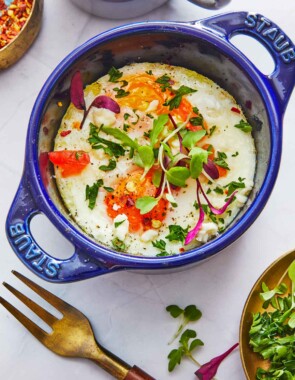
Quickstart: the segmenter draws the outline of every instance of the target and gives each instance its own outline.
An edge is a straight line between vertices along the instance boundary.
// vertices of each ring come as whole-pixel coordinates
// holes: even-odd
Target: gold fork
[[[89,321],[80,311],[62,300],[19,273],[13,270],[12,273],[45,300],[63,314],[63,318],[59,319],[50,313],[26,296],[10,285],[4,282],[3,285],[46,323],[52,330],[51,334],[46,332],[28,318],[12,305],[0,296],[0,303],[17,319],[44,345],[52,351],[62,356],[86,358],[91,360],[97,364],[115,378],[122,380],[156,380],[136,366],[131,367],[126,363],[101,346],[96,341]]]

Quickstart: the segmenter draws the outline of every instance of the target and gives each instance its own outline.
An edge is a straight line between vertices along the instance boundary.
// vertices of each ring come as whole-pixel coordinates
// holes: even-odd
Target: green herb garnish
[[[204,130],[200,130],[198,131],[188,131],[184,134],[182,144],[185,147],[191,149],[195,146],[198,141],[206,135],[206,131]]]
[[[165,238],[170,241],[179,241],[183,243],[188,232],[189,228],[189,226],[186,228],[185,229],[179,225],[170,225],[168,227],[169,229],[169,233]]]
[[[110,76],[109,81],[115,83],[122,77],[123,73],[119,71],[119,70],[114,67],[113,67],[109,70],[108,75]]]
[[[128,96],[131,93],[129,92],[124,90],[124,89],[116,87],[116,88],[113,89],[113,92],[114,90],[117,94],[116,93],[115,98],[120,98]]]
[[[141,216],[142,215],[145,214],[149,212],[158,204],[159,200],[159,199],[149,196],[145,196],[137,199],[135,205],[140,211]]]
[[[172,88],[170,83],[171,79],[167,74],[164,74],[164,75],[158,78],[155,82],[160,84],[160,86],[163,93],[164,91],[165,93],[166,89],[170,89]]]
[[[200,365],[195,359],[192,355],[192,353],[196,348],[204,345],[203,341],[197,338],[197,333],[193,330],[188,329],[183,332],[180,338],[179,342],[179,346],[177,349],[173,349],[168,355],[168,368],[169,372],[172,372],[176,366],[180,364],[183,357],[186,356],[196,364],[200,367]]]
[[[259,354],[263,359],[268,360],[269,364],[263,368],[258,368],[256,372],[256,379],[259,380],[263,379],[268,380],[293,380],[295,377],[295,336],[294,332],[295,324],[295,259],[288,268],[282,278],[283,279],[287,273],[291,282],[291,287],[289,293],[286,285],[280,281],[273,289],[269,289],[265,283],[262,283],[262,291],[260,295],[264,307],[267,311],[254,313],[251,327],[249,333],[249,343],[253,351]]]
[[[94,124],[90,123],[90,132],[88,141],[91,145],[93,150],[94,149],[103,149],[106,154],[107,154],[111,157],[114,157],[113,156],[117,158],[125,155],[125,149],[120,145],[114,142],[101,138],[98,134],[99,130]]]
[[[248,133],[252,131],[252,129],[251,125],[247,122],[241,119],[239,123],[233,126],[235,127],[242,130],[243,132]]]
[[[237,181],[233,181],[229,183],[225,186],[223,187],[228,188],[228,192],[227,195],[229,196],[236,190],[240,188],[245,188],[245,183],[244,183],[242,178],[238,178],[240,179]]]
[[[174,92],[175,96],[168,101],[165,102],[164,105],[169,106],[169,109],[172,110],[179,107],[183,96],[197,91],[196,89],[193,89],[183,85],[177,90],[172,91]]]
[[[164,129],[165,126],[169,119],[168,115],[166,114],[161,114],[158,118],[153,120],[153,127],[151,131],[149,133],[150,143],[153,148],[158,141],[159,136]]]
[[[175,167],[170,168],[166,173],[167,179],[169,182],[170,183],[176,186],[183,187],[187,186],[186,185],[186,181],[190,176],[191,175],[190,170],[185,167],[175,166]]]
[[[88,206],[90,209],[94,209],[98,192],[100,187],[103,186],[103,181],[104,180],[100,179],[98,181],[91,186],[87,185],[86,188],[85,195],[85,199],[88,200]]]
[[[122,145],[128,146],[134,149],[138,149],[138,143],[130,138],[127,133],[126,133],[120,129],[119,128],[107,127],[102,126],[101,129],[103,132],[114,137],[119,140],[124,144]]]
[[[118,227],[126,221],[126,219],[123,220],[118,222],[115,222],[114,225],[116,229]]]
[[[201,311],[194,305],[189,305],[183,309],[176,305],[170,305],[166,307],[166,311],[169,312],[172,317],[175,318],[181,317],[180,323],[177,331],[174,335],[172,341],[169,343],[171,343],[181,334],[183,330],[187,325],[188,323],[196,321],[200,319],[202,315]]]
[[[200,114],[199,116],[193,117],[189,119],[189,122],[194,126],[201,126],[203,127],[204,120],[202,115]]]
[[[101,165],[99,168],[100,170],[105,171],[111,171],[116,168],[116,161],[112,159],[110,161],[109,159],[109,164],[107,165]]]
[[[211,127],[209,131],[209,135],[212,136],[216,129],[217,128],[215,124],[214,126]]]
[[[126,249],[126,244],[124,242],[117,238],[115,238],[112,240],[112,244],[114,248],[118,251],[125,251]]]
[[[218,194],[224,194],[224,190],[220,187],[215,187],[217,188],[213,189],[214,192]]]
[[[230,169],[226,161],[225,160],[227,157],[226,153],[222,152],[219,152],[218,150],[217,154],[217,158],[214,158],[214,162],[219,166],[228,170],[230,170]]]
[[[161,240],[157,240],[153,242],[152,241],[152,245],[156,248],[158,248],[161,252],[155,256],[159,257],[164,256],[168,256],[172,255],[170,254],[166,251],[166,242],[164,240],[160,239]]]

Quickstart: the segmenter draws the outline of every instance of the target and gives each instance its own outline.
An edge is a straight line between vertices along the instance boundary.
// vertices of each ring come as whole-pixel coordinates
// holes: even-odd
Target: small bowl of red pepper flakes
[[[40,29],[43,10],[43,0],[0,0],[0,69],[4,69],[10,66],[20,59],[21,57],[27,50],[35,39]]]

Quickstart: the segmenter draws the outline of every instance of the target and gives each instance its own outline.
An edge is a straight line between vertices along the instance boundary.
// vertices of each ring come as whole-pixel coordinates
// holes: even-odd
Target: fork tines
[[[12,271],[13,274],[24,283],[49,303],[59,311],[65,313],[70,310],[74,308],[59,298],[35,283],[16,271]],[[51,328],[55,322],[59,319],[53,315],[29,298],[10,285],[3,281],[3,285],[21,301],[38,316]],[[0,303],[39,340],[43,339],[48,335],[45,331],[32,321],[16,308],[7,301],[0,296]]]

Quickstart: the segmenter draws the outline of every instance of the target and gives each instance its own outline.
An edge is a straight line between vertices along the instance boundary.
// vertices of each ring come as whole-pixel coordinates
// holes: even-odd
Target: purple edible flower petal
[[[182,137],[180,133],[181,132],[177,132],[178,140],[179,138],[180,148],[180,152],[182,153],[186,153],[184,147],[182,145]],[[177,126],[171,114],[168,114],[170,120],[174,128],[177,129]]]
[[[107,109],[117,114],[120,113],[120,107],[118,103],[116,101],[109,97],[105,95],[101,95],[99,96],[98,96],[94,99],[89,108],[94,107],[98,108],[102,108]]]
[[[219,172],[216,166],[212,160],[208,159],[207,163],[204,163],[203,166],[204,171],[214,180],[219,178]]]
[[[92,107],[101,108],[107,109],[115,113],[120,113],[120,107],[118,103],[116,101],[109,97],[104,95],[100,95],[95,98],[87,110],[84,114],[83,119],[80,126],[80,129],[82,129],[84,122],[90,111]]]
[[[83,84],[82,77],[80,71],[77,71],[73,76],[71,80],[70,93],[70,97],[71,101],[77,109],[86,111],[85,101],[84,99]]]
[[[201,366],[195,373],[196,377],[201,380],[212,380],[215,375],[216,374],[220,364],[239,344],[239,343],[234,344],[231,348],[221,355],[214,358],[207,363]]]
[[[222,208],[218,209],[213,206],[206,195],[198,179],[197,179],[200,189],[209,207],[213,214],[218,215],[220,215],[224,213],[232,201],[232,200],[237,192],[238,191],[233,192],[230,197],[229,197],[227,202],[226,202]]]
[[[201,204],[200,199],[199,193],[200,185],[199,181],[197,181],[197,198],[200,214],[199,212],[199,217],[198,221],[196,225],[192,230],[188,232],[187,236],[186,236],[184,244],[186,245],[190,243],[196,236],[201,228],[203,223],[205,214]]]

